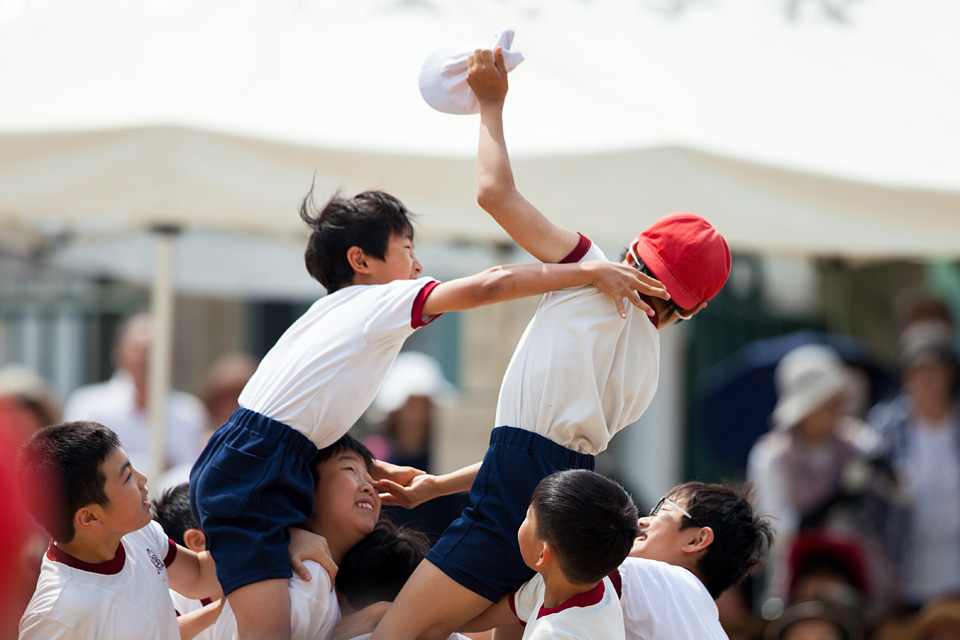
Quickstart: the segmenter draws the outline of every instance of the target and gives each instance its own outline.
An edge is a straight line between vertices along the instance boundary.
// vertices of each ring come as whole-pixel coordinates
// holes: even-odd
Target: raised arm
[[[430,293],[424,304],[423,315],[428,316],[454,311],[461,311],[499,302],[537,295],[560,289],[591,284],[612,298],[621,317],[626,317],[624,298],[648,314],[654,312],[641,298],[638,292],[657,297],[668,297],[665,290],[657,281],[624,264],[602,261],[589,261],[569,264],[525,264],[494,267],[478,274],[438,284]]]
[[[478,150],[478,202],[519,245],[542,262],[555,263],[567,256],[576,246],[579,240],[577,232],[560,226],[552,222],[520,194],[516,187],[503,132],[502,111],[508,87],[507,74],[503,61],[502,50],[498,47],[496,51],[478,50],[469,59],[467,81],[479,100],[481,119]]]

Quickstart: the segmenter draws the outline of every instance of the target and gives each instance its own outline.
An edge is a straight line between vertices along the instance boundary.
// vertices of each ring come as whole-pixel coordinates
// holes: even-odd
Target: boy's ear
[[[351,246],[347,251],[347,260],[351,267],[355,273],[366,274],[370,273],[367,256],[361,248],[357,246]]]
[[[199,553],[206,550],[205,534],[198,528],[189,528],[184,533],[184,546],[188,549],[197,553]]]
[[[690,529],[691,534],[687,541],[683,547],[683,551],[691,553],[698,553],[708,548],[712,543],[714,539],[714,533],[711,527],[701,527],[698,529]]]
[[[74,518],[74,526],[78,531],[82,529],[92,531],[100,531],[103,525],[102,516],[101,518],[102,510],[96,503],[79,508],[75,513]]]
[[[541,547],[539,556],[535,566],[538,569],[556,561],[556,555],[555,551],[547,541],[542,540],[540,541]]]

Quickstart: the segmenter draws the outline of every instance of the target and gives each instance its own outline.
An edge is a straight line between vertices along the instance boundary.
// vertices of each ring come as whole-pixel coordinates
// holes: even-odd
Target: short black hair
[[[101,467],[102,463],[113,450],[120,447],[119,439],[113,431],[99,423],[87,421],[77,421],[48,426],[38,431],[25,442],[18,452],[17,467],[21,493],[25,504],[39,524],[59,543],[70,543],[75,535],[73,517],[79,509],[90,504],[107,505],[109,500],[105,492],[106,477]]]
[[[322,463],[338,454],[347,451],[355,453],[363,460],[368,472],[372,472],[374,464],[376,459],[371,452],[365,445],[348,434],[344,434],[343,436],[332,444],[318,451],[313,460],[313,468],[315,469]]]
[[[168,538],[185,548],[184,535],[188,529],[200,529],[192,512],[189,501],[189,483],[182,483],[163,492],[161,496],[153,501],[153,519],[160,524]]]
[[[637,508],[632,498],[620,484],[595,472],[584,469],[572,469],[554,473],[541,480],[534,491],[531,501],[537,524],[536,536],[554,547],[562,574],[574,584],[594,584],[616,569],[626,557],[639,533]]]
[[[363,192],[350,198],[342,197],[338,190],[318,211],[313,199],[313,184],[300,205],[300,217],[311,230],[305,254],[305,264],[310,275],[326,288],[330,293],[350,284],[356,274],[347,259],[347,250],[356,245],[372,258],[384,259],[391,236],[407,237],[413,239],[412,215],[400,200],[386,192],[375,190]]]
[[[680,529],[703,526],[712,528],[714,535],[713,541],[696,563],[701,579],[713,598],[718,598],[722,592],[763,567],[765,557],[773,542],[774,534],[769,517],[759,514],[755,506],[754,486],[750,483],[735,484],[728,482],[718,484],[695,482],[689,482],[673,488],[666,496],[676,500],[684,500],[691,519],[684,516],[680,523]]]
[[[337,589],[340,594],[353,609],[358,610],[380,601],[393,601],[403,586],[429,550],[430,542],[424,534],[410,527],[398,526],[385,518],[377,524],[374,530],[347,552],[339,566],[337,577]]]

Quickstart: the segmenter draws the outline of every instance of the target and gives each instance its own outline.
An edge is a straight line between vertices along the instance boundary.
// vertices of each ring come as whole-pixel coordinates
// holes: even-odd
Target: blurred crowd
[[[960,640],[960,420],[956,322],[946,304],[927,300],[911,309],[897,337],[899,390],[873,406],[864,402],[863,380],[832,346],[816,342],[796,347],[780,359],[773,376],[778,396],[766,432],[753,443],[743,475],[757,486],[762,508],[775,517],[777,540],[764,575],[723,595],[718,604],[730,640]],[[128,317],[118,334],[113,351],[114,372],[109,380],[77,389],[63,400],[36,374],[14,364],[0,368],[0,502],[17,505],[10,478],[15,448],[43,425],[81,418],[105,423],[116,432],[135,467],[149,469],[150,443],[147,409],[149,349],[153,327],[149,315]],[[378,458],[432,471],[431,446],[439,409],[455,391],[433,358],[413,351],[398,358],[364,423],[365,442]],[[207,438],[236,408],[239,394],[258,362],[247,353],[226,353],[212,363],[195,395],[171,389],[166,401],[166,434],[163,477],[149,483],[153,495],[183,482]],[[14,637],[17,621],[32,592],[47,538],[20,508],[0,533],[0,575],[6,596],[0,604],[0,637]],[[465,496],[452,496],[407,512],[393,512],[392,519],[412,524],[433,540],[466,504]]]

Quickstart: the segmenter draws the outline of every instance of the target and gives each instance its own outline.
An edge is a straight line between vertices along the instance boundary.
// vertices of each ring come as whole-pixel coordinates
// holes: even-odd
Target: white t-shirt
[[[307,560],[303,563],[312,576],[312,581],[306,582],[296,575],[288,580],[291,617],[291,640],[329,640],[332,636],[335,628],[340,619],[340,611],[335,592],[331,588],[329,573],[313,560]],[[237,636],[237,624],[228,599],[213,627],[213,639],[218,640],[235,640]]]
[[[180,638],[175,613],[169,593],[166,567],[175,560],[176,549],[155,521],[141,529],[123,536],[114,559],[100,564],[85,563],[65,553],[52,542],[43,560],[36,590],[20,621],[19,634],[21,640],[37,640],[129,638],[140,640],[167,640]]]
[[[192,612],[198,610],[210,602],[193,599],[183,595],[170,589],[170,594],[176,613],[181,616]],[[194,636],[194,640],[214,640],[213,624]]]
[[[612,299],[591,285],[554,291],[544,295],[536,312],[518,344],[502,381],[496,416],[496,424],[533,431],[571,450],[594,455],[604,450],[615,433],[639,419],[651,401],[657,388],[659,372],[659,332],[645,313],[627,303],[627,319],[620,318]],[[607,260],[602,251],[592,244],[580,260]]]
[[[439,283],[429,277],[416,280],[398,280],[387,284],[347,286],[318,300],[282,336],[261,362],[239,397],[239,405],[288,425],[304,434],[320,449],[328,446],[347,433],[371,403],[405,340],[418,328],[436,318],[422,319],[422,310],[428,294]]]
[[[148,413],[136,405],[134,384],[129,374],[118,370],[109,381],[78,388],[69,397],[64,409],[64,421],[86,420],[99,422],[115,432],[135,468],[145,471],[150,468],[150,430]],[[165,409],[165,460],[168,467],[179,465],[193,465],[203,446],[203,436],[206,428],[207,414],[202,402],[194,396],[172,389],[167,398]]]
[[[699,579],[686,569],[659,561],[629,557],[618,567],[621,583],[621,603],[626,633],[628,640],[727,640],[727,636],[720,623],[718,610],[715,602]]]
[[[522,640],[546,640],[550,639],[573,640],[593,639],[600,640],[624,640],[624,620],[617,594],[609,578],[605,577],[593,590],[578,595],[554,608],[543,607],[545,588],[542,576],[538,574],[509,596],[510,607],[525,626]]]

